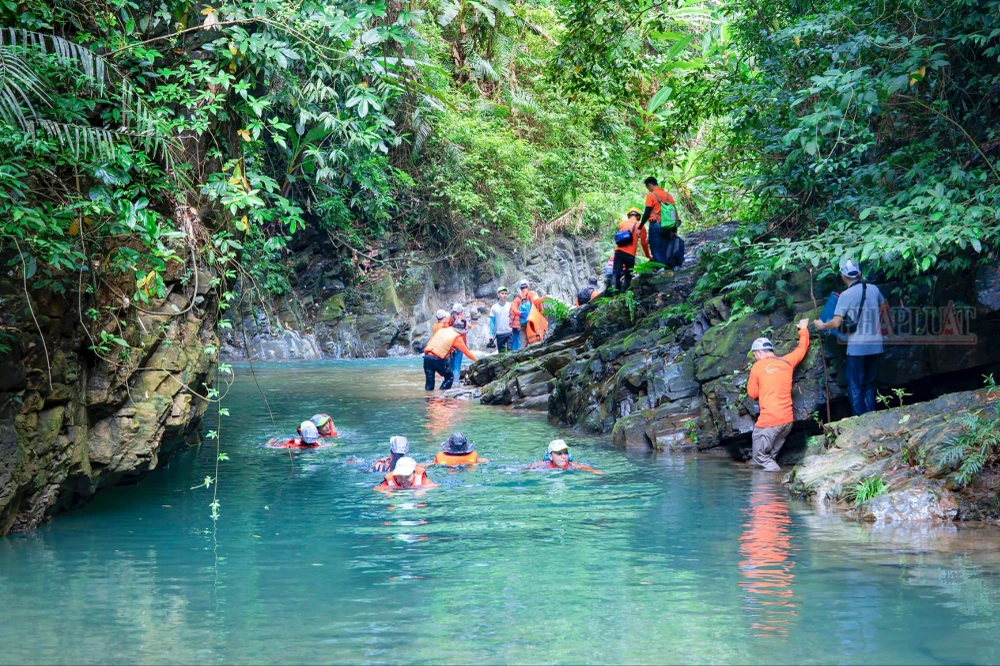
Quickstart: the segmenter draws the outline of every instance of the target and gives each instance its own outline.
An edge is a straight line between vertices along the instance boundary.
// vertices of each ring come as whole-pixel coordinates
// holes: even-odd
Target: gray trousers
[[[783,445],[786,438],[792,427],[792,423],[781,424],[781,425],[764,428],[754,428],[752,435],[752,462],[770,471],[776,471],[780,469],[775,460]]]

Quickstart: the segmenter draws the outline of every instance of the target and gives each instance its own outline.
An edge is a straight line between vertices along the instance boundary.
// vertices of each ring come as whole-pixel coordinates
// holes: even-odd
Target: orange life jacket
[[[446,359],[451,353],[456,339],[461,334],[453,328],[448,327],[440,330],[434,334],[426,346],[424,352],[435,356],[441,359]]]
[[[446,317],[446,318],[436,322],[432,328],[432,335],[440,331],[441,329],[446,328],[451,326],[450,318]]]
[[[474,464],[478,462],[478,453],[474,451],[464,454],[452,454],[442,451],[437,453],[434,460],[434,464],[441,464],[449,466],[456,466],[470,464]]]
[[[418,465],[415,471],[413,485],[405,488],[396,483],[394,473],[387,473],[381,484],[375,488],[382,489],[401,489],[405,490],[432,487],[437,486],[429,480],[423,467]]]
[[[299,437],[294,437],[280,443],[269,445],[273,448],[289,448],[310,449],[319,447],[322,443],[322,439],[318,440],[315,444],[305,444]]]
[[[534,344],[542,341],[547,331],[549,325],[547,320],[538,308],[533,304],[528,316],[525,326],[525,333],[528,344]]]
[[[520,294],[515,295],[511,302],[510,313],[510,327],[515,330],[521,329],[520,314],[520,306],[523,300],[528,300],[535,304],[540,302],[539,298],[536,292],[529,290],[526,298],[522,298]]]

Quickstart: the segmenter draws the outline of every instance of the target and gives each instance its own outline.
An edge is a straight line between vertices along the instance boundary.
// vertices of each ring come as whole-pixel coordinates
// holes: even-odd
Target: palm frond
[[[136,141],[151,156],[159,155],[169,169],[180,159],[181,145],[163,129],[163,123],[142,98],[139,90],[107,60],[84,46],[57,36],[21,29],[0,29],[0,119],[33,134],[39,129],[53,135],[61,144],[71,147],[77,155],[107,155],[107,149],[117,137]],[[92,93],[103,98],[111,88],[108,83],[114,83],[118,96],[114,101],[122,113],[120,130],[71,125],[40,119],[31,103],[31,96],[48,103],[48,96],[44,82],[35,75],[17,49],[55,55],[68,66],[78,67],[85,76]]]

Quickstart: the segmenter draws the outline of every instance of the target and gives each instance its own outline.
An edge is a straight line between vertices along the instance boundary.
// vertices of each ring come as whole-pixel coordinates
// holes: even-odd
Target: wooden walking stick
[[[821,335],[820,338],[820,351],[821,361],[823,369],[827,419],[828,423],[832,421],[831,415],[831,411],[828,373],[825,358],[825,346]],[[810,295],[814,306],[814,310],[819,310],[814,292],[813,283],[813,269],[809,268],[810,282]],[[817,312],[817,318],[821,315]]]

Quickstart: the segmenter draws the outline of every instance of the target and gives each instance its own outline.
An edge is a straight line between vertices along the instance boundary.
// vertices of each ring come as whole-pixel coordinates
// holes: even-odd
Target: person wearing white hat
[[[845,259],[841,261],[841,278],[847,286],[838,298],[833,318],[827,323],[817,319],[813,323],[817,331],[841,329],[846,335],[847,352],[846,367],[848,394],[854,415],[859,415],[876,410],[876,380],[882,354],[884,350],[881,329],[881,315],[885,300],[877,287],[864,281],[861,274],[860,266],[850,259]]]
[[[394,469],[386,475],[382,482],[374,488],[378,490],[397,490],[420,489],[433,487],[437,486],[429,480],[423,467],[419,466],[412,457],[404,456],[397,461]]]
[[[271,440],[266,445],[273,448],[293,448],[306,449],[317,448],[323,443],[316,425],[313,421],[309,420],[301,423],[297,430],[297,436],[289,439],[279,444],[274,443],[277,440]]]
[[[540,310],[543,306],[542,300],[535,291],[531,290],[529,281],[523,278],[518,285],[518,292],[511,301],[510,312],[510,325],[513,331],[512,350],[516,351],[524,348],[529,344],[528,333],[528,320],[533,306]]]
[[[432,335],[436,333],[443,328],[450,327],[452,322],[447,311],[443,309],[439,309],[436,313],[436,321],[432,328]]]
[[[398,460],[407,455],[409,450],[407,437],[401,436],[392,436],[389,441],[390,443],[390,455],[384,458],[378,459],[370,466],[369,471],[372,471],[384,473],[393,471]]]
[[[562,470],[583,470],[592,472],[596,474],[602,474],[602,472],[589,466],[573,462],[569,450],[567,443],[561,439],[554,439],[548,444],[547,451],[545,458],[541,461],[532,463],[527,470],[538,471],[557,469]]]
[[[748,379],[747,392],[749,398],[759,400],[760,413],[752,433],[752,463],[770,471],[779,471],[780,467],[775,460],[794,422],[792,391],[794,367],[802,361],[808,351],[809,345],[808,318],[803,318],[797,323],[799,343],[792,352],[783,357],[776,356],[773,343],[765,337],[758,338],[752,343],[751,352],[755,360]]]

